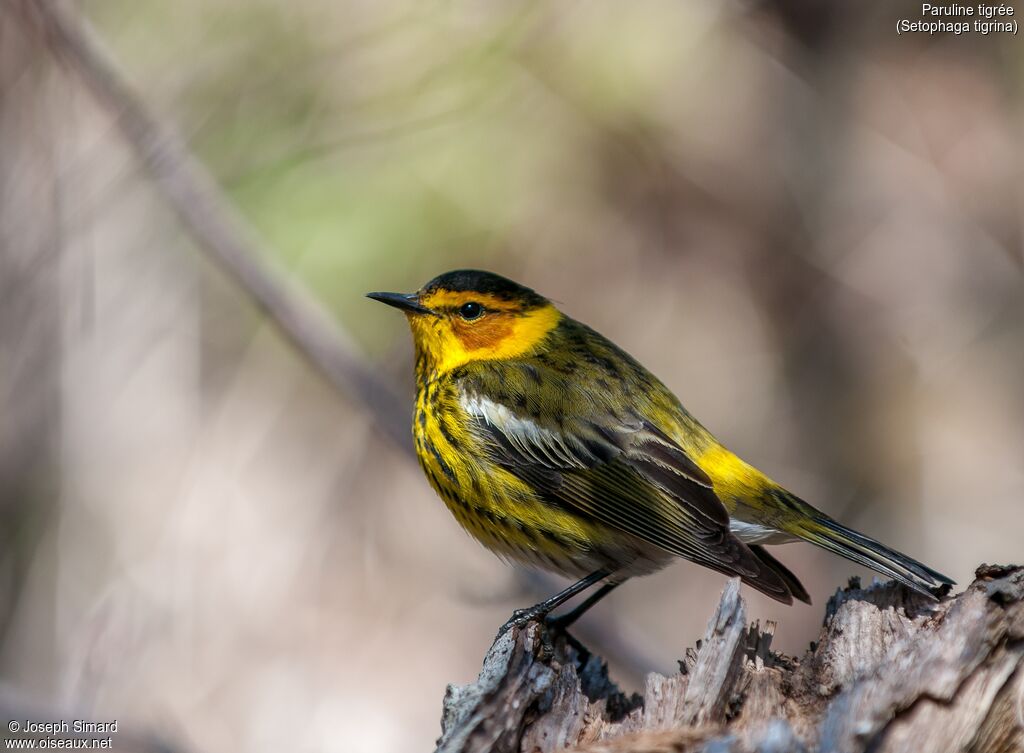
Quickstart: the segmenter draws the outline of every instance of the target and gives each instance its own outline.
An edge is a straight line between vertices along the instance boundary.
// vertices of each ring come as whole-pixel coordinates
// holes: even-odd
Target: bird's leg
[[[579,619],[585,613],[598,602],[618,586],[620,582],[607,583],[602,586],[584,601],[570,611],[562,615],[553,617],[551,616],[547,617],[546,624],[551,628],[564,631]]]
[[[599,570],[594,572],[547,599],[529,608],[514,610],[512,617],[499,629],[496,639],[501,637],[507,631],[515,627],[521,627],[530,621],[545,616],[551,611],[573,597],[607,577],[610,573],[604,570]]]

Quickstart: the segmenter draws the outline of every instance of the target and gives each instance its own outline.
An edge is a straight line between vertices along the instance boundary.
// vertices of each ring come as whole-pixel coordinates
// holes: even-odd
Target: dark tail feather
[[[789,581],[777,569],[763,559],[753,550],[757,548],[744,544],[730,534],[728,541],[728,549],[723,550],[723,556],[716,558],[690,555],[686,557],[697,563],[731,577],[739,577],[743,583],[784,604],[792,604],[793,597]]]
[[[807,604],[812,604],[811,598],[797,577],[787,567],[774,557],[761,545],[748,545],[749,548],[765,566],[775,572],[785,584],[794,598]]]
[[[793,598],[792,590],[788,579],[774,567],[760,556],[755,548],[744,544],[733,538],[736,549],[735,555],[738,559],[729,566],[733,574],[740,575],[742,582],[780,602],[788,605],[792,604]]]
[[[868,537],[842,525],[816,510],[814,517],[799,524],[795,530],[786,530],[810,542],[895,580],[914,590],[933,598],[937,598],[948,593],[955,581],[919,562]]]
[[[784,604],[789,605],[794,601],[788,583],[773,569],[760,562],[761,571],[758,575],[754,576],[744,574],[739,576],[743,583]],[[733,572],[727,574],[738,575]]]
[[[762,572],[756,576],[740,575],[741,581],[745,584],[784,604],[790,605],[794,601],[788,584],[775,570],[762,564]]]

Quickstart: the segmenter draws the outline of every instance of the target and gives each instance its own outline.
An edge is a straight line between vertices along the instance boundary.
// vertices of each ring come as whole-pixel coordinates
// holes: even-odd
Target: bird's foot
[[[536,607],[514,610],[511,617],[499,630],[495,638],[495,643],[499,640],[509,631],[513,629],[522,629],[530,622],[541,621],[544,627],[539,636],[539,656],[546,661],[555,654],[555,638],[559,637],[564,640],[577,651],[579,656],[587,658],[590,654],[589,650],[568,632],[568,627],[573,624],[579,615],[571,612],[558,616],[549,615],[549,610]]]
[[[499,629],[495,638],[496,641],[509,631],[515,628],[521,629],[531,622],[547,616],[549,610],[540,609],[536,606],[532,607],[515,610],[510,618]]]

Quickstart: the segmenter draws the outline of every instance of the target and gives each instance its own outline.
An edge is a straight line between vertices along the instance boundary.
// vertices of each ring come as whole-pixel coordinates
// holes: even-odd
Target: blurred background
[[[660,376],[724,443],[808,501],[967,584],[979,562],[1021,561],[1024,526],[1024,162],[1021,41],[1011,35],[895,35],[896,18],[919,18],[919,5],[884,2],[373,2],[326,0],[145,3],[91,0],[64,7],[85,16],[121,71],[159,118],[179,133],[289,278],[328,308],[371,369],[412,405],[412,347],[403,317],[362,297],[367,290],[409,291],[450,267],[483,267],[527,283],[620,344]],[[358,394],[335,391],[263,317],[243,290],[208,261],[122,136],[113,113],[19,21],[18,2],[0,6],[0,691],[154,732],[191,750],[398,752],[429,749],[437,734],[445,684],[471,681],[499,623],[558,584],[519,575],[466,536]],[[640,689],[646,671],[667,672],[702,633],[723,585],[722,577],[683,562],[618,590],[582,621],[577,634],[606,656],[624,689]],[[775,646],[798,655],[817,634],[828,596],[860,568],[804,544],[774,550],[804,581],[816,604],[785,608],[745,588],[751,616],[778,622]]]

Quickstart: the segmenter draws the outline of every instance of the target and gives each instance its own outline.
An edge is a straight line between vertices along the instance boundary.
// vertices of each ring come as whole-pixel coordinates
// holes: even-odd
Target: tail
[[[786,506],[797,507],[801,514],[792,524],[785,527],[786,532],[791,534],[891,578],[916,591],[932,598],[937,598],[949,592],[955,581],[902,553],[890,548],[871,538],[844,526],[793,496]]]

